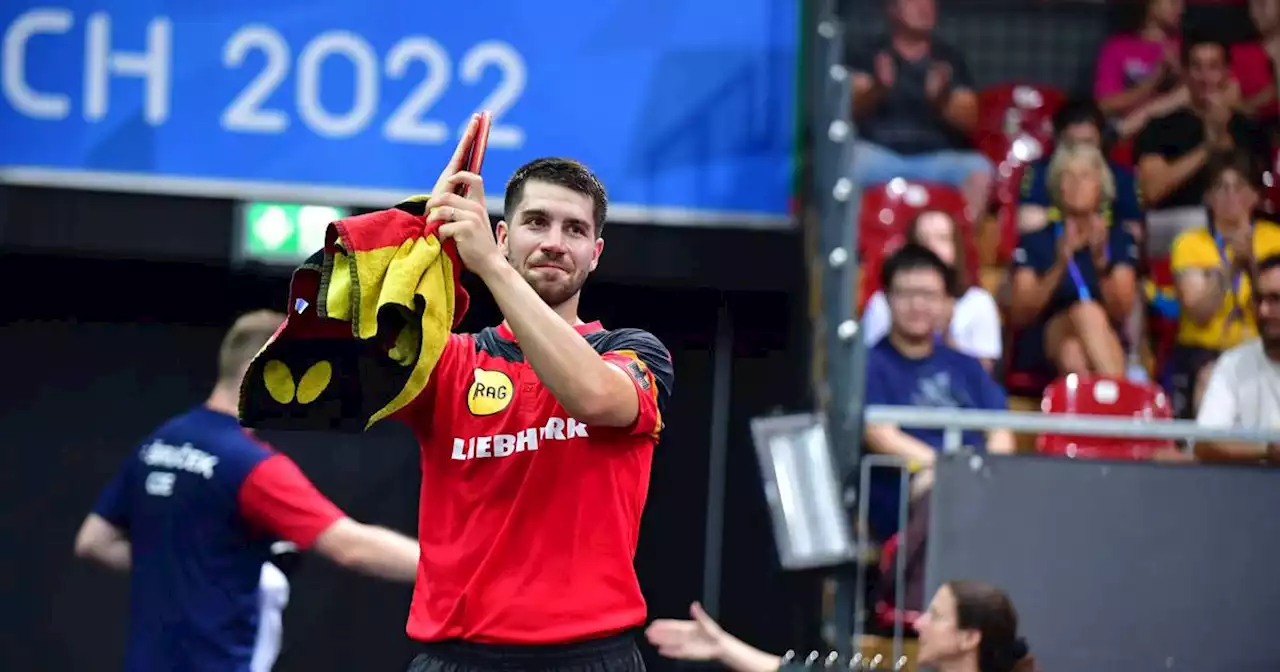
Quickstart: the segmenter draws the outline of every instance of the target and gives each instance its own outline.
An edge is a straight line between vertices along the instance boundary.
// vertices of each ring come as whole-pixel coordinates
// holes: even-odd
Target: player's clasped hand
[[[444,183],[449,187],[442,193],[434,193],[428,203],[428,208],[434,210],[432,219],[443,222],[439,230],[440,238],[453,240],[457,246],[458,254],[465,266],[473,272],[482,277],[497,264],[505,263],[497,245],[484,199],[483,179],[475,173],[462,171],[454,174]],[[468,196],[461,196],[453,191],[459,186],[466,186]]]

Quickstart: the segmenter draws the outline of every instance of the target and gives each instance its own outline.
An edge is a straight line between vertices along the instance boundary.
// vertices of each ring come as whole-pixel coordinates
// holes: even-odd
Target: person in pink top
[[[1149,119],[1161,116],[1185,104],[1188,100],[1186,88],[1180,84],[1179,34],[1184,6],[1183,0],[1146,0],[1142,22],[1136,32],[1115,35],[1107,39],[1100,50],[1095,73],[1094,94],[1100,108],[1108,117],[1114,120],[1117,132],[1124,138],[1139,132]]]
[[[1252,22],[1260,37],[1257,41],[1233,45],[1231,56],[1233,73],[1240,86],[1242,97],[1241,111],[1261,121],[1274,122],[1280,113],[1280,107],[1277,103],[1277,65],[1280,61],[1280,0],[1249,0],[1248,7]]]

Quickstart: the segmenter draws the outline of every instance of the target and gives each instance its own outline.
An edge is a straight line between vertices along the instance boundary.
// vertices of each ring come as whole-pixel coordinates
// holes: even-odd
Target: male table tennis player
[[[567,159],[538,159],[518,169],[506,185],[505,220],[491,227],[480,176],[459,170],[461,151],[439,180],[427,205],[430,219],[442,221],[440,237],[455,241],[461,261],[486,284],[506,320],[475,335],[452,335],[430,388],[405,416],[421,439],[423,480],[419,535],[423,558],[407,628],[410,636],[426,644],[410,668],[414,672],[505,669],[576,670],[641,670],[644,665],[630,630],[644,624],[647,615],[633,563],[654,448],[662,428],[662,410],[674,383],[670,355],[654,335],[635,329],[606,330],[599,322],[583,322],[577,314],[582,287],[601,256],[607,201],[601,182],[583,164]],[[468,197],[454,193],[465,184]]]
[[[271,545],[279,538],[318,552],[345,567],[391,580],[413,581],[417,570],[418,546],[413,540],[392,531],[355,522],[319,493],[291,460],[257,440],[237,423],[239,385],[249,362],[280,324],[284,316],[263,310],[240,317],[223,339],[219,356],[219,378],[207,402],[159,426],[127,460],[83,523],[75,541],[75,554],[131,573],[129,630],[125,669],[135,671],[249,672],[255,646],[263,564],[272,557]]]
[[[442,353],[421,393],[392,416],[410,425],[420,442],[422,483],[419,522],[421,561],[406,631],[423,648],[409,668],[414,672],[509,670],[641,670],[644,666],[631,631],[644,623],[647,610],[632,566],[655,446],[663,426],[662,411],[674,382],[669,353],[653,335],[634,329],[609,330],[578,318],[580,290],[601,256],[607,203],[603,186],[585,166],[568,159],[538,159],[518,169],[507,184],[504,221],[491,227],[478,174],[462,172],[478,125],[474,118],[428,200],[401,204],[406,214],[415,203],[426,218],[425,236],[454,240],[459,260],[487,285],[506,321],[474,334],[446,334]],[[284,357],[288,326],[259,359]],[[356,237],[351,228],[385,221],[366,217],[343,220],[344,236]],[[298,340],[326,338],[306,329],[307,312],[299,314]],[[259,423],[265,415],[245,409],[241,415]],[[278,412],[301,413],[296,403]],[[309,305],[300,294],[290,304]],[[469,198],[453,193],[465,185]],[[260,392],[264,408],[272,402]]]

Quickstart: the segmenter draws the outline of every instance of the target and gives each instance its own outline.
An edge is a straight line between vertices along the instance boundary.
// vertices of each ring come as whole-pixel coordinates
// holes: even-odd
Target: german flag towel
[[[425,222],[425,196],[412,198],[394,208],[340,220],[329,225],[324,247],[293,273],[286,321],[250,364],[240,392],[240,419],[243,426],[267,429],[362,431],[405,407],[424,390],[451,332],[466,312],[469,299],[459,280],[461,267],[452,243],[443,244],[436,234],[438,224]]]

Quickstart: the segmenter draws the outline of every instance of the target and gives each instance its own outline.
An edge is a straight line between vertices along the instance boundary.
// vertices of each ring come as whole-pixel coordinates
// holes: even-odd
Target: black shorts
[[[421,644],[421,652],[411,663],[408,672],[513,672],[518,670],[532,672],[644,672],[645,666],[636,642],[635,633],[627,633],[570,644],[536,645],[495,645],[471,643],[455,640]]]

